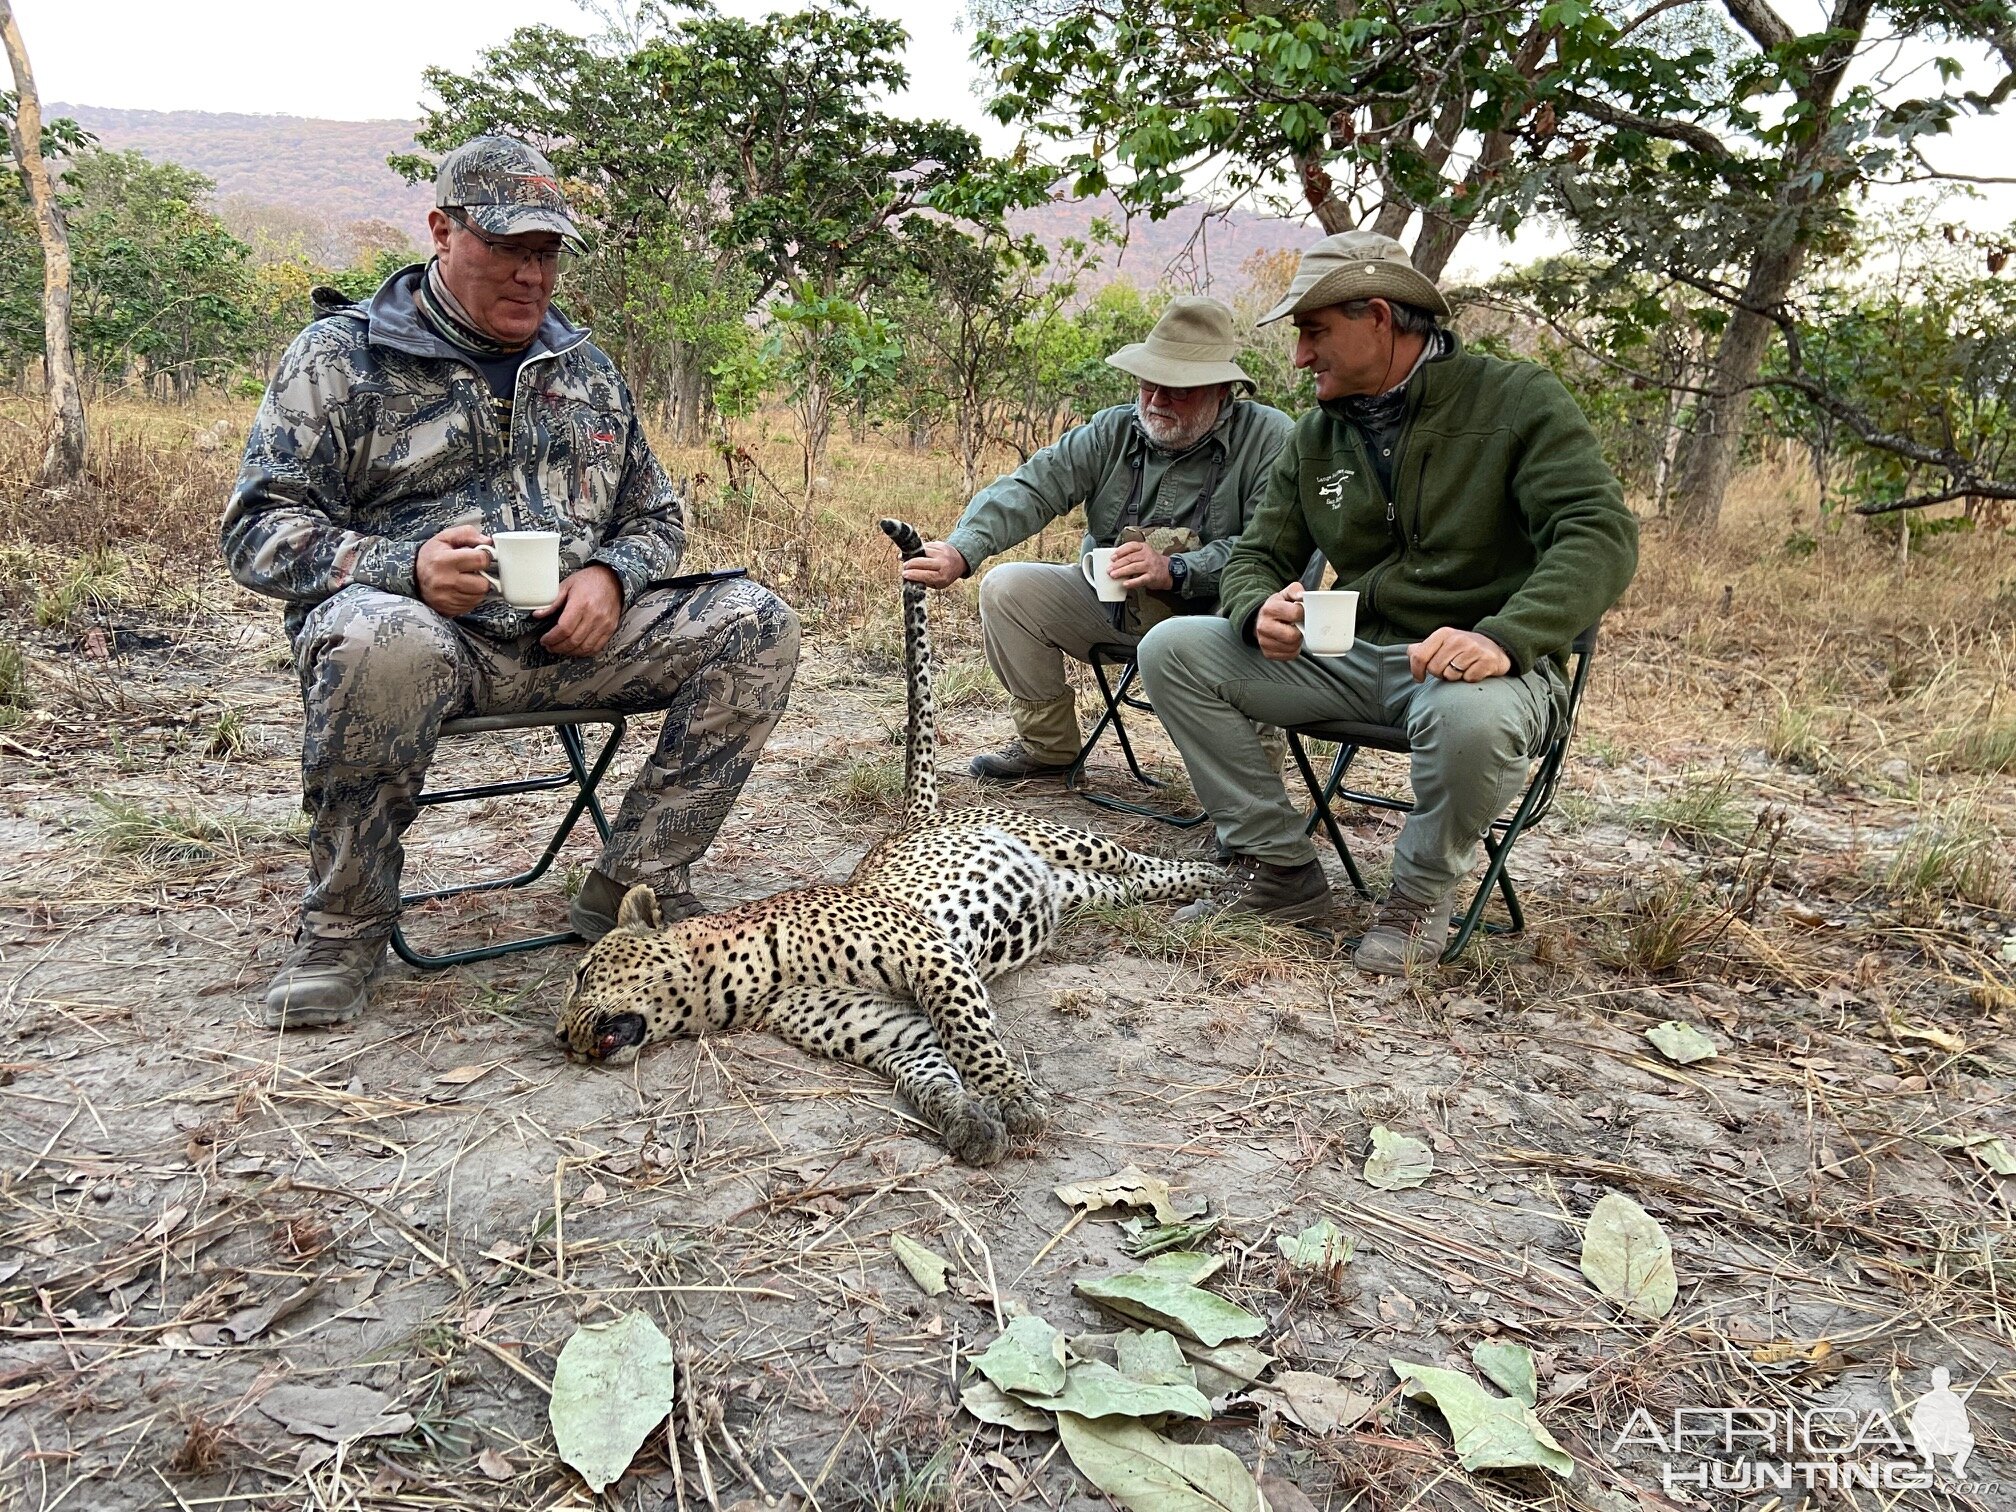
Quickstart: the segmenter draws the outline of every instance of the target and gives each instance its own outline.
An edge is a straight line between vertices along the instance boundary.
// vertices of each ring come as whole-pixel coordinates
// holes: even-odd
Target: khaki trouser
[[[538,645],[538,634],[495,640],[442,616],[417,600],[353,584],[310,611],[294,642],[304,699],[304,808],[311,818],[309,880],[301,916],[303,931],[327,937],[366,938],[388,934],[399,912],[403,834],[413,820],[442,722],[455,717],[593,706],[631,713],[666,711],[656,747],[625,797],[596,868],[621,884],[647,880],[684,887],[686,865],[709,846],[786,703],[797,663],[799,631],[793,611],[771,592],[746,578],[684,589],[650,589],[626,608],[608,644],[593,658],[560,657]]]
[[[1405,728],[1411,747],[1411,779],[1416,805],[1394,846],[1393,885],[1416,899],[1436,899],[1471,869],[1481,835],[1517,793],[1565,703],[1565,686],[1551,660],[1529,673],[1472,683],[1412,680],[1405,645],[1379,646],[1360,640],[1345,657],[1269,661],[1225,620],[1199,618],[1160,624],[1144,639],[1138,654],[1142,675],[1161,721],[1184,757],[1192,784],[1228,850],[1276,864],[1301,864],[1315,856],[1302,815],[1290,802],[1278,771],[1270,771],[1253,722],[1293,726],[1328,719]]]
[[[993,567],[980,582],[981,625],[986,659],[1009,695],[1018,734],[1036,759],[1061,765],[1074,759],[1082,742],[1073,699],[1065,680],[1063,656],[1089,663],[1093,647],[1108,645],[1131,651],[1139,645],[1145,629],[1172,612],[1158,597],[1137,593],[1120,604],[1101,603],[1076,564],[1008,563]],[[1114,611],[1124,611],[1117,625]]]

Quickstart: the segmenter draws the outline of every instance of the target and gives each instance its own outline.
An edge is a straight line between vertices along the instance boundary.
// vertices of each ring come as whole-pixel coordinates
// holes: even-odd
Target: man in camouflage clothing
[[[1219,572],[1266,489],[1269,472],[1294,423],[1285,413],[1240,395],[1253,384],[1236,362],[1240,344],[1231,310],[1215,298],[1188,296],[1174,299],[1144,341],[1123,347],[1106,360],[1140,382],[1138,401],[1107,408],[974,496],[947,537],[904,565],[904,577],[942,590],[1082,504],[1087,528],[1078,553],[1117,545],[1110,574],[1130,590],[1123,604],[1101,603],[1077,563],[1016,562],[995,566],[980,584],[980,616],[987,659],[1009,695],[1017,735],[1000,750],[975,756],[970,769],[977,778],[1012,779],[1061,775],[1069,770],[1082,743],[1074,699],[1064,679],[1064,655],[1086,662],[1097,645],[1133,649],[1149,627],[1163,618],[1216,611]]]
[[[607,846],[568,912],[572,927],[591,940],[610,929],[623,891],[648,881],[671,919],[701,911],[688,888],[687,865],[708,847],[785,704],[799,654],[797,619],[780,599],[748,579],[664,588],[684,549],[683,501],[649,450],[629,391],[605,354],[549,306],[563,248],[578,237],[549,164],[520,141],[484,136],[449,153],[437,173],[431,262],[395,273],[365,305],[317,298],[322,315],[290,345],[265,395],[222,526],[223,554],[241,585],[283,600],[304,697],[304,807],[311,816],[310,875],[295,946],[264,998],[269,1028],[345,1022],[361,1011],[400,908],[401,837],[412,820],[442,722],[451,717],[584,706],[667,711],[658,743],[624,801]],[[485,576],[492,531],[557,530],[563,577],[554,603],[531,612],[510,607]]]

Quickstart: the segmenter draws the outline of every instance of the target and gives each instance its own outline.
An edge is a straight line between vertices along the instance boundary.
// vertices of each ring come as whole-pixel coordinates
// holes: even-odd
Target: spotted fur
[[[616,928],[582,958],[560,1017],[559,1033],[572,1059],[622,1063],[652,1040],[741,1027],[767,1027],[802,1049],[859,1064],[889,1076],[963,1161],[986,1165],[1002,1156],[1009,1136],[1034,1136],[1046,1122],[1043,1101],[1001,1042],[985,983],[1041,954],[1069,910],[1088,904],[1193,899],[1219,880],[1216,867],[1139,855],[1105,837],[998,807],[939,813],[928,618],[923,587],[904,584],[908,719],[902,828],[869,851],[846,883],[798,889],[721,913],[663,925],[649,887],[639,886],[623,900]],[[881,522],[907,559],[922,549],[916,530],[900,521]]]

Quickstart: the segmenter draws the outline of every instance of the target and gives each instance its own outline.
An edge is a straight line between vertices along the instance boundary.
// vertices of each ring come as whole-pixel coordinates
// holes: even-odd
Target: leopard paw
[[[1009,1132],[984,1100],[963,1095],[958,1105],[948,1112],[940,1129],[948,1150],[961,1162],[976,1166],[987,1166],[998,1162],[1006,1152]]]
[[[1007,1133],[1016,1140],[1031,1140],[1041,1135],[1050,1123],[1051,1112],[1048,1100],[1038,1088],[1028,1083],[999,1095],[998,1103]]]

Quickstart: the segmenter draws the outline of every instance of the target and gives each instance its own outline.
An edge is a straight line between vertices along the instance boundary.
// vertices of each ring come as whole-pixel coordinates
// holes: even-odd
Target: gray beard
[[[1197,423],[1189,427],[1154,418],[1137,408],[1137,417],[1143,430],[1153,444],[1162,450],[1176,452],[1186,451],[1204,438],[1215,426],[1222,412],[1222,405],[1207,417],[1201,417]]]

